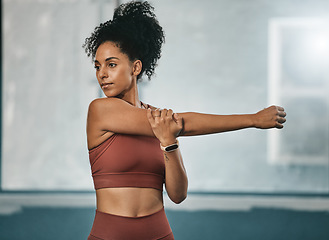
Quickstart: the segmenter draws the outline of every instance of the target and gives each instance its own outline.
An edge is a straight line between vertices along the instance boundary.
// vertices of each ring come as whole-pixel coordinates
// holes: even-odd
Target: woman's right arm
[[[105,132],[109,132],[127,134],[143,135],[150,136],[154,136],[152,129],[148,121],[147,117],[147,113],[146,109],[138,108],[120,99],[116,98],[100,98],[92,101],[89,106],[87,120],[87,135],[104,134]]]
[[[145,109],[138,108],[118,98],[101,98],[93,101],[89,107],[87,122],[87,132],[88,136],[95,139],[107,132],[153,136],[154,134],[147,118],[147,110]],[[285,121],[286,114],[283,108],[275,106],[271,106],[255,114],[233,115],[220,115],[206,114],[191,112],[177,114],[183,118],[184,126],[180,136],[191,136],[218,133],[237,130],[252,127],[264,129],[271,128],[282,128]]]

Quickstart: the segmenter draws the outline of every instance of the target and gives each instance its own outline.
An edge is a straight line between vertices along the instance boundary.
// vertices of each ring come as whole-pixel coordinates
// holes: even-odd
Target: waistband
[[[123,219],[128,220],[133,219],[137,219],[135,220],[146,218],[150,218],[155,216],[156,215],[160,215],[164,213],[164,208],[163,206],[160,210],[150,214],[141,216],[133,217],[119,215],[108,213],[103,212],[98,210],[99,209],[94,210],[96,211],[96,214],[103,215],[107,215],[107,217],[116,218],[118,219],[116,220]]]
[[[167,218],[165,214],[164,207],[158,211],[149,215],[144,216],[132,217],[123,216],[106,213],[96,210],[96,213],[92,229],[89,235],[99,239],[110,240],[149,240],[162,239],[167,236],[172,235],[172,231],[168,222]]]

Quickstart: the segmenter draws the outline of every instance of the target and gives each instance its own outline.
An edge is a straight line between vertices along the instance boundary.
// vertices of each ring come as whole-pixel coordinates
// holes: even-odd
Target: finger
[[[183,118],[176,113],[173,115],[173,116],[175,120],[175,121],[177,124],[182,130],[183,126]]]
[[[161,115],[161,110],[158,108],[154,110],[154,112],[153,116],[156,117],[160,117]]]
[[[276,124],[276,128],[281,129],[284,127],[282,124],[278,123]]]
[[[282,117],[278,117],[277,120],[277,122],[281,124],[286,122],[286,119]]]
[[[167,113],[167,118],[170,120],[174,120],[175,122],[174,116],[173,118],[173,114],[174,114],[172,109],[169,109]]]
[[[163,109],[161,112],[161,118],[165,118],[167,115],[168,110],[167,109]]]
[[[179,117],[180,116],[176,113],[175,113],[172,115],[175,122],[177,122]]]
[[[282,111],[284,111],[284,108],[280,106],[276,106],[277,110]]]
[[[279,114],[280,117],[285,117],[286,115],[286,113],[282,111],[280,111]]]
[[[152,110],[150,108],[148,109],[147,110],[147,117],[150,124],[153,125],[154,121],[154,118],[152,114]]]

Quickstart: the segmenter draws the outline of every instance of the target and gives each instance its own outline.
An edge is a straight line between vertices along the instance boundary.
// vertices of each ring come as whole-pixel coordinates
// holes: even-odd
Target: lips
[[[114,83],[101,83],[101,88],[105,89],[106,88],[107,88]]]

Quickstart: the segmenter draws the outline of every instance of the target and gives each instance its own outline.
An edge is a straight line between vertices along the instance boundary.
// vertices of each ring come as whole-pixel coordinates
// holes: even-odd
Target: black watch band
[[[160,143],[160,146],[161,150],[167,152],[171,152],[179,148],[179,144],[178,139],[176,143],[163,147]]]

